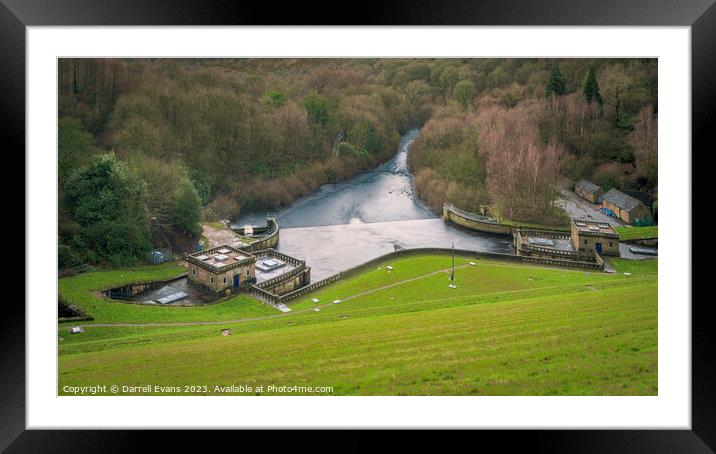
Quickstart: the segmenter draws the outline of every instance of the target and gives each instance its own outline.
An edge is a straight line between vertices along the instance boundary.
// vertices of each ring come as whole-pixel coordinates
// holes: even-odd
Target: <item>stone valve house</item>
[[[215,293],[227,293],[243,290],[250,291],[257,288],[275,295],[283,295],[310,284],[310,269],[305,262],[269,248],[251,253],[226,245],[185,255],[189,270],[187,276],[189,283],[200,286]]]
[[[590,221],[578,219],[571,219],[571,242],[574,250],[581,252],[595,252],[602,255],[610,255],[619,256],[619,237],[610,224],[606,223]]]
[[[189,268],[187,277],[189,282],[203,287],[211,291],[218,293],[229,291],[236,292],[242,286],[250,285],[256,282],[255,267],[256,257],[250,253],[225,245],[189,254],[185,257]]]

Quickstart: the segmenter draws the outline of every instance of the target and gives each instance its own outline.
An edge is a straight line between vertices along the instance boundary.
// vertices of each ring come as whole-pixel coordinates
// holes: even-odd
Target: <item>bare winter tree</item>
[[[486,113],[486,118],[482,118],[482,130],[480,142],[487,156],[488,180],[493,195],[504,216],[516,220],[543,219],[550,214],[554,203],[556,182],[560,172],[563,153],[563,147],[552,142],[545,144],[541,141],[538,128],[533,118],[536,112],[545,107],[540,103],[532,105],[521,105],[514,109],[506,110],[494,108]]]
[[[633,131],[630,135],[630,141],[634,149],[637,169],[641,175],[643,175],[652,186],[656,186],[658,175],[658,126],[657,117],[652,106],[648,105],[641,109]]]

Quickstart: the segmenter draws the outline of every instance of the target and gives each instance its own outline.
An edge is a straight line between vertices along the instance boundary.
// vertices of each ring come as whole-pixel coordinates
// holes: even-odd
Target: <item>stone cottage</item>
[[[187,255],[186,259],[189,265],[188,278],[189,282],[196,284],[217,293],[221,293],[227,290],[236,291],[244,284],[256,283],[255,268],[256,257],[250,253],[225,245]]]
[[[601,187],[585,179],[581,179],[575,183],[575,193],[586,200],[590,202],[595,204],[599,203],[599,199],[604,193]]]
[[[610,255],[619,256],[619,237],[610,224],[578,219],[572,219],[570,223],[571,225],[571,243],[575,251],[584,252],[595,252],[602,255]]]
[[[636,225],[652,225],[652,217],[651,210],[645,206],[643,202],[616,189],[612,189],[602,196],[602,208],[611,211],[614,215],[622,220],[626,223]]]

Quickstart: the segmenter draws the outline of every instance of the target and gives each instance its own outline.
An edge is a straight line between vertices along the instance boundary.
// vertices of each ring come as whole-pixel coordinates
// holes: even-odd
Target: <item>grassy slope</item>
[[[502,292],[514,292],[553,288],[574,285],[578,287],[606,282],[615,282],[614,277],[607,274],[560,269],[554,269],[502,262],[456,258],[456,279],[457,289],[450,289],[448,279],[451,258],[443,256],[413,258],[386,263],[360,275],[337,283],[299,299],[290,306],[295,309],[312,307],[311,298],[317,298],[324,303],[362,293],[372,289],[383,287],[405,280],[420,277],[406,285],[386,288],[385,293],[389,304],[404,301],[412,303],[426,299],[451,298],[469,295],[498,294]],[[381,304],[381,299],[361,298],[357,300],[351,300],[351,307],[355,307],[365,301],[369,304]],[[442,270],[444,272],[425,276],[430,272]],[[395,268],[389,272],[384,265],[391,265]],[[471,260],[476,266],[467,265]]]
[[[240,295],[218,304],[199,307],[178,307],[146,306],[119,302],[97,295],[95,291],[115,286],[123,285],[134,282],[168,279],[186,272],[186,268],[170,263],[146,266],[127,269],[86,273],[59,279],[59,296],[65,301],[78,307],[93,317],[95,323],[120,323],[177,322],[230,319],[275,314],[277,311],[246,296]]]
[[[624,241],[640,239],[649,239],[658,237],[658,226],[646,226],[644,227],[616,227],[615,230],[618,234],[620,238],[620,240]]]
[[[657,288],[655,275],[611,275],[478,261],[476,266],[457,268],[458,289],[448,289],[447,273],[439,273],[346,300],[348,296],[449,267],[449,257],[419,257],[391,262],[326,288],[295,304],[294,309],[321,305],[321,311],[296,312],[264,320],[214,326],[143,328],[87,328],[87,332],[60,344],[60,387],[64,384],[114,383],[119,376],[124,383],[172,384],[189,382],[216,385],[241,384],[333,385],[335,394],[656,394]],[[218,331],[226,326],[235,330],[233,336],[221,337]],[[344,298],[344,303],[323,305],[335,298]],[[322,300],[319,304],[308,303],[314,295]],[[384,266],[389,263],[396,268],[389,274]]]
[[[610,258],[609,260],[618,272],[626,272],[642,274],[650,274],[654,275],[658,274],[658,259],[631,260],[614,258]]]

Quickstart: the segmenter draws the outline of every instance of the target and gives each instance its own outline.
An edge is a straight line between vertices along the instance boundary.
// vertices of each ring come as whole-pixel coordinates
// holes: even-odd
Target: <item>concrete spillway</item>
[[[177,292],[157,299],[155,303],[162,304],[169,304],[186,298],[189,296],[188,293],[184,292]]]

